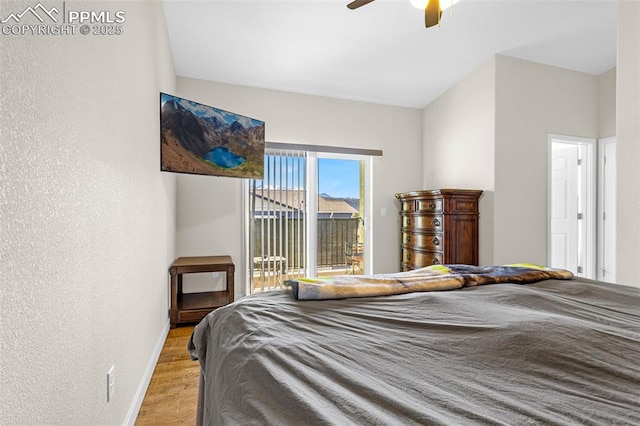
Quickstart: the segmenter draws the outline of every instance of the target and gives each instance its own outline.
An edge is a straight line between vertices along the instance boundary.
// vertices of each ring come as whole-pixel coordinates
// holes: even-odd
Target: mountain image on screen
[[[170,95],[160,93],[161,111],[161,170],[182,173],[263,179],[264,171],[265,126],[263,121],[247,117]]]

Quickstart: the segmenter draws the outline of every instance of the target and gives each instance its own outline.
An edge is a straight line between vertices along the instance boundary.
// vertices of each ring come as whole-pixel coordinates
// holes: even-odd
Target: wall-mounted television
[[[264,174],[265,122],[160,92],[161,156],[161,171],[192,174],[262,179]]]

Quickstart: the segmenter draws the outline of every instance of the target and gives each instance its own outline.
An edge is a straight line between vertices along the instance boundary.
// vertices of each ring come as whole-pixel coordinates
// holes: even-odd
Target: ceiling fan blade
[[[352,10],[358,8],[367,4],[375,0],[355,0],[348,4],[347,7]]]
[[[429,0],[425,9],[425,27],[428,28],[439,24],[442,15],[442,11],[440,3],[440,0]]]

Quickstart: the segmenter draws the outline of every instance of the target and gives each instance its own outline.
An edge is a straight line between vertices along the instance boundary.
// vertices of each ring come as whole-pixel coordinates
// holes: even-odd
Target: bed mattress
[[[188,345],[192,358],[199,360],[204,377],[204,425],[324,424],[328,425],[487,424],[603,424],[640,425],[640,289],[586,280],[546,280],[528,285],[494,284],[456,290],[338,300],[296,301],[287,290],[254,294],[209,314],[195,329]]]

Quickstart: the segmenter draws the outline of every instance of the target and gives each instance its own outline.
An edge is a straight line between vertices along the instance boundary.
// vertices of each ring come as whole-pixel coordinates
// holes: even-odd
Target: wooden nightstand
[[[201,257],[179,257],[168,270],[171,276],[171,297],[170,326],[174,329],[179,324],[199,322],[202,318],[215,309],[233,302],[234,298],[234,277],[235,267],[230,256],[205,256]],[[201,273],[204,272],[226,272],[226,290],[217,291],[182,294],[182,275],[188,273]]]

